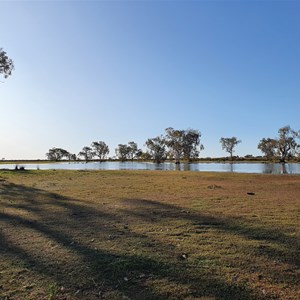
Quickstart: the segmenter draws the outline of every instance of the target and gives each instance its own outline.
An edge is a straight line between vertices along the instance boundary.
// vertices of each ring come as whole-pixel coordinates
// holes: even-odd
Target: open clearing
[[[300,299],[300,229],[300,176],[286,175],[263,175],[185,172],[137,171],[0,171],[0,299],[140,299]]]

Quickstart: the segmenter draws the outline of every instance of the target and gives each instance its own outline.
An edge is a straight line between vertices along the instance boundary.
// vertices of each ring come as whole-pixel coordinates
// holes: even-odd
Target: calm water
[[[90,163],[74,162],[68,163],[63,161],[62,163],[24,164],[18,164],[19,167],[23,166],[28,170],[51,170],[55,169],[74,170],[163,170],[200,171],[225,172],[248,173],[273,174],[300,174],[300,164],[296,164],[292,163],[283,165],[278,163],[274,164],[254,163],[195,163],[188,164],[182,163],[178,165],[169,162],[161,164],[158,164],[147,162],[88,162]],[[14,169],[17,164],[1,164],[0,169]]]

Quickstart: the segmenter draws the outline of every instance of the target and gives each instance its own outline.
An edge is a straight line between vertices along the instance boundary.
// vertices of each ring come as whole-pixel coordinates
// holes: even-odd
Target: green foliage
[[[222,149],[229,153],[232,161],[234,149],[240,142],[241,144],[241,140],[239,140],[235,137],[227,138],[222,137],[220,140],[221,146],[222,144]]]
[[[132,160],[141,156],[142,154],[142,153],[141,149],[138,149],[138,144],[132,141],[130,142],[127,143],[129,144],[119,144],[118,146],[115,150],[115,152],[117,156],[121,161],[125,161],[129,159]]]
[[[152,158],[155,163],[160,163],[166,159],[166,144],[165,140],[163,136],[156,136],[158,137],[148,139],[145,144],[149,150],[149,152]]]
[[[49,291],[48,298],[46,299],[50,300],[54,300],[58,292],[58,287],[56,283],[52,283],[50,284],[49,285],[48,289]]]
[[[164,160],[163,157],[166,156],[170,159],[175,159],[175,162],[178,163],[183,159],[190,161],[193,159],[198,158],[200,150],[204,149],[203,145],[199,143],[201,135],[200,131],[192,129],[182,130],[177,130],[171,127],[165,128],[165,135],[158,138],[152,139],[148,139],[146,143],[147,147],[149,148],[153,158],[156,162]]]
[[[264,138],[259,141],[258,147],[266,157],[269,160],[279,157],[281,162],[285,162],[288,159],[295,158],[299,151],[300,145],[298,141],[300,137],[300,132],[294,130],[289,126],[284,126],[278,130],[278,138],[274,139],[270,138]]]
[[[55,148],[50,149],[48,153],[46,153],[46,156],[49,160],[54,161],[59,161],[65,158],[69,159],[72,155],[66,150],[61,148],[57,148],[53,147]]]
[[[265,138],[261,139],[258,145],[258,149],[263,153],[268,160],[270,160],[274,158],[276,154],[277,141],[274,139],[268,138]]]
[[[115,152],[118,158],[122,161],[126,161],[129,153],[129,149],[128,145],[124,144],[118,144],[118,146],[115,150]]]
[[[101,162],[102,161],[103,161],[109,153],[109,148],[107,144],[103,141],[98,141],[100,142],[93,142],[91,146],[94,152],[96,157],[97,156]]]
[[[183,157],[184,134],[184,130],[176,130],[171,127],[165,129],[166,134],[165,136],[165,140],[166,144],[169,149],[169,154],[172,158],[176,159],[175,160],[178,164]]]
[[[192,129],[188,129],[184,131],[183,148],[183,154],[185,159],[189,161],[198,158],[199,154],[200,151],[204,149],[204,147],[200,142],[201,134],[199,130]]]
[[[299,138],[299,133],[294,130],[289,126],[285,126],[281,128],[278,131],[279,136],[277,140],[277,152],[280,156],[281,160],[283,162],[288,158],[295,156],[296,151],[299,146],[299,145],[296,141],[297,138]]]
[[[12,60],[8,57],[5,51],[1,48],[0,49],[0,74],[3,74],[4,76],[4,78],[6,78],[11,75],[11,74],[14,69],[14,64]]]
[[[92,151],[92,148],[86,146],[84,147],[83,147],[82,151],[80,151],[78,155],[79,157],[83,157],[86,162],[90,161],[95,156],[95,152]]]

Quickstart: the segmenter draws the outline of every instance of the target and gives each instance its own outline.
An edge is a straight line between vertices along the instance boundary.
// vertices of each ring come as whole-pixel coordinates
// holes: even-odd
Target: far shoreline
[[[0,160],[0,164],[37,164],[66,163],[93,163],[97,162],[101,163],[110,162],[125,162],[152,163],[156,163],[152,160],[141,160],[137,159],[131,160],[127,160],[123,161],[118,159],[92,160],[87,161],[83,160],[61,160],[55,161],[51,160],[33,159],[18,159],[14,160]],[[235,164],[242,163],[261,163],[265,164],[288,163],[300,164],[300,159],[296,160],[290,160],[282,163],[279,159],[273,160],[269,160],[258,158],[249,159],[245,158],[240,158],[232,160],[225,158],[201,158],[189,162],[189,161],[182,160],[180,163],[184,164],[193,163],[231,163]],[[160,163],[175,163],[175,160],[165,160]]]

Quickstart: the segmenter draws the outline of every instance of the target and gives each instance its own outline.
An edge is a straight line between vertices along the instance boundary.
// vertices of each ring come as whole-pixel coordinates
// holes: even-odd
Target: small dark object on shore
[[[16,165],[14,170],[17,171],[25,171],[25,167],[23,166],[19,167]]]
[[[253,192],[247,192],[248,195],[255,195],[255,193]]]

